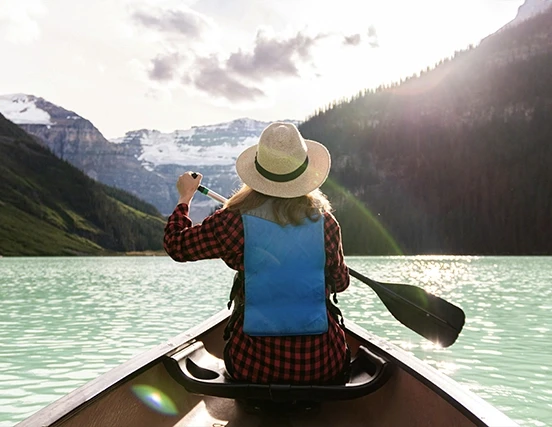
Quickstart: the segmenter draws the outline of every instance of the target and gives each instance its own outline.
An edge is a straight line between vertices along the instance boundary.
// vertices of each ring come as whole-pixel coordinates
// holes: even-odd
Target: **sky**
[[[18,93],[39,96],[89,119],[107,138],[122,137],[127,131],[146,128],[165,132],[228,121],[243,117],[266,121],[289,119],[302,120],[333,101],[349,97],[364,89],[395,82],[430,66],[491,34],[514,18],[522,0],[131,0],[0,0],[0,95]]]

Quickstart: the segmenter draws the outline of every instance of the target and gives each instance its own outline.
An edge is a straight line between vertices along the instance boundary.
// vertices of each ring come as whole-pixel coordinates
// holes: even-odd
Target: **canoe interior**
[[[98,379],[68,395],[19,424],[19,427],[38,426],[88,427],[105,426],[131,426],[164,427],[175,426],[244,427],[299,426],[303,427],[366,426],[487,426],[516,426],[507,417],[469,392],[447,393],[446,389],[460,386],[430,368],[435,377],[428,378],[393,356],[394,349],[368,342],[366,332],[355,325],[347,325],[347,339],[353,355],[360,345],[369,346],[370,350],[393,360],[392,375],[382,387],[367,396],[347,401],[322,402],[318,407],[308,411],[265,413],[251,413],[246,411],[241,404],[231,399],[194,395],[189,393],[168,373],[162,361],[166,354],[172,354],[195,340],[202,341],[209,352],[222,359],[223,343],[222,337],[227,315],[220,313],[169,347],[169,353],[164,347],[139,360],[108,372]],[[173,405],[159,405],[157,401],[138,398],[136,391],[141,387],[160,391],[171,401]]]

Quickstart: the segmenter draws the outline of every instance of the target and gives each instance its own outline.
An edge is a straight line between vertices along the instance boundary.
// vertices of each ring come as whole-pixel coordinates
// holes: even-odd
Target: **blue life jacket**
[[[244,228],[244,268],[245,272],[244,333],[253,336],[289,336],[322,334],[328,331],[328,318],[326,302],[325,272],[324,221],[323,215],[316,223],[306,218],[300,226],[289,225],[283,226],[264,218],[246,212],[242,217]]]

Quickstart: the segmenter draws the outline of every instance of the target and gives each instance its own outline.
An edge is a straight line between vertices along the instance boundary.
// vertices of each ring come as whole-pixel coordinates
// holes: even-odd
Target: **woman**
[[[328,150],[320,143],[304,139],[292,123],[271,123],[262,133],[258,144],[243,151],[236,161],[237,173],[245,185],[230,198],[223,208],[205,219],[201,224],[193,226],[188,215],[191,200],[201,181],[202,175],[189,172],[179,177],[177,185],[180,196],[179,201],[165,228],[164,245],[166,252],[176,261],[183,262],[204,259],[220,258],[231,268],[237,271],[231,295],[235,308],[226,330],[225,365],[230,375],[237,380],[260,383],[320,384],[345,381],[350,355],[339,319],[340,313],[330,300],[330,292],[341,292],[349,286],[349,273],[344,261],[339,224],[330,212],[330,204],[319,189],[330,172],[330,156]]]

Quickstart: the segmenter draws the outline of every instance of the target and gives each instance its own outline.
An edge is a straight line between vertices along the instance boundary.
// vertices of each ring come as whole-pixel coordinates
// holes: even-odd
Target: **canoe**
[[[450,378],[394,345],[365,330],[352,322],[345,321],[348,343],[353,354],[350,380],[346,385],[308,386],[278,384],[266,385],[241,383],[230,380],[225,373],[222,360],[223,330],[229,315],[229,310],[223,310],[191,329],[109,371],[56,401],[20,423],[18,427],[57,426],[70,427],[127,426],[262,427],[411,426],[489,426],[504,427],[517,425],[503,413]]]

